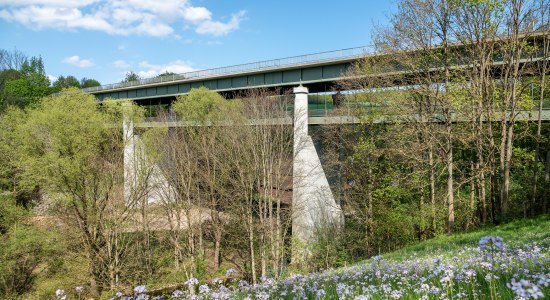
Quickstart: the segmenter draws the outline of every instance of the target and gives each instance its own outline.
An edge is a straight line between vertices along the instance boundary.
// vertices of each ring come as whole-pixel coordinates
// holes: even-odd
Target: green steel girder
[[[341,78],[341,74],[351,65],[351,62],[345,62],[294,68],[282,70],[272,70],[247,74],[239,74],[208,79],[184,80],[178,82],[160,83],[147,86],[137,86],[121,89],[95,92],[93,93],[100,101],[108,98],[117,99],[128,99],[139,100],[166,97],[170,97],[187,94],[193,88],[197,88],[203,86],[215,91],[222,92],[228,92],[245,90],[254,88],[294,86],[301,84],[316,84],[324,82],[332,82]]]

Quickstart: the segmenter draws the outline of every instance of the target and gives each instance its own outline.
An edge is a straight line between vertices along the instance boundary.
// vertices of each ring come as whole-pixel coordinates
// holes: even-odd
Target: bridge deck
[[[419,119],[417,116],[413,115],[405,117],[380,117],[373,120],[369,120],[360,117],[344,116],[330,116],[310,116],[308,119],[308,125],[350,124],[355,124],[368,122],[371,123],[376,123],[415,122]],[[162,127],[175,127],[198,126],[205,126],[177,120],[161,121],[152,120],[136,124],[135,127],[145,128]],[[293,119],[290,115],[286,117],[269,119],[250,120],[249,125],[293,125]],[[538,111],[534,110],[532,111],[519,111],[516,117],[516,120],[521,122],[528,121],[534,121],[538,120]],[[541,115],[541,119],[545,122],[550,121],[550,109],[544,109]],[[453,122],[462,122],[467,121],[464,117],[455,117]],[[441,120],[433,119],[428,122],[439,122]],[[500,118],[496,118],[492,121],[500,121]]]
[[[188,93],[191,89],[203,86],[209,89],[228,94],[254,88],[282,88],[294,86],[301,84],[307,86],[312,93],[329,90],[334,83],[343,78],[344,71],[355,61],[368,56],[384,55],[375,52],[373,47],[369,46],[357,47],[257,62],[231,66],[157,77],[130,82],[117,83],[96,87],[87,88],[82,90],[95,95],[100,100],[109,98],[141,100],[148,99],[172,99],[176,96]],[[540,43],[540,38],[549,32],[534,32],[528,36],[534,38],[532,43]],[[545,58],[538,53],[531,57],[523,57],[522,62],[528,63]],[[454,68],[470,68],[469,61],[456,61]],[[404,78],[411,72],[404,70],[397,72]],[[457,44],[452,46],[461,51],[464,45]],[[500,64],[496,55],[495,68]],[[440,67],[434,66],[433,71],[437,72]]]
[[[184,73],[145,79],[137,81],[118,83],[84,89],[82,90],[95,95],[101,100],[108,98],[120,99],[124,98],[139,99],[146,99],[164,97],[187,93],[192,88],[203,86],[219,92],[239,90],[257,87],[268,87],[291,86],[301,84],[325,82],[338,80],[343,72],[353,61],[372,54],[371,48],[367,46],[358,47],[318,53],[231,66]]]

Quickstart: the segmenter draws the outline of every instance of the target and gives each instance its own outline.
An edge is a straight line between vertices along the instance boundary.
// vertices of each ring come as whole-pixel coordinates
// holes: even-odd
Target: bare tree
[[[460,116],[471,122],[471,130],[475,147],[476,159],[472,172],[474,176],[472,183],[472,192],[477,188],[477,198],[479,198],[481,215],[480,219],[482,223],[487,223],[488,211],[486,185],[486,174],[491,172],[494,161],[494,136],[492,128],[492,122],[484,122],[494,119],[492,115],[494,103],[492,71],[494,64],[493,59],[495,51],[495,39],[499,25],[499,6],[486,2],[472,4],[461,1],[453,15],[456,25],[456,32],[457,38],[464,46],[464,51],[459,61],[468,62],[471,68],[465,71],[468,86],[465,90],[467,94],[462,101],[465,106]],[[485,142],[490,140],[490,146]]]
[[[522,58],[529,54],[527,46],[527,42],[531,35],[530,25],[528,23],[533,12],[533,3],[522,0],[511,0],[506,2],[505,13],[506,22],[505,33],[505,37],[500,40],[501,44],[499,50],[503,58],[503,63],[500,76],[500,81],[502,92],[501,101],[499,108],[501,130],[499,151],[500,157],[500,167],[499,165],[501,183],[500,192],[500,205],[502,218],[506,218],[509,206],[510,172],[512,162],[512,158],[514,134],[514,127],[518,112],[525,103],[522,94],[526,92],[524,82],[522,79],[526,65],[522,63]]]
[[[541,0],[540,5],[537,9],[537,14],[539,26],[543,33],[539,51],[542,55],[542,59],[537,63],[538,67],[537,73],[540,74],[539,95],[538,115],[537,120],[536,145],[533,166],[533,182],[530,208],[531,206],[531,215],[534,215],[538,205],[536,202],[537,198],[537,194],[539,173],[539,160],[541,160],[541,148],[542,138],[541,134],[542,122],[542,111],[545,97],[546,81],[547,81],[546,74],[550,67],[548,61],[550,57],[550,40],[548,24],[550,16],[550,1],[545,0]],[[539,206],[542,208],[542,213],[546,213],[546,202],[548,197],[547,195],[542,200],[543,204]]]
[[[0,49],[0,71],[9,70],[20,70],[24,62],[27,61],[27,56],[22,52],[16,49],[9,51],[4,49]]]

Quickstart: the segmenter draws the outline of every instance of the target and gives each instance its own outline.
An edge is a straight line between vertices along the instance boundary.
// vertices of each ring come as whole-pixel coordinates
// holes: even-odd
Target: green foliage
[[[5,85],[5,89],[6,97],[4,103],[14,105],[21,107],[36,105],[39,99],[49,94],[50,92],[50,84],[49,80],[45,75],[37,73],[30,73],[19,79],[8,81]]]
[[[10,228],[21,222],[24,218],[28,216],[28,212],[20,206],[16,205],[15,200],[10,196],[4,195],[0,195],[0,235],[7,233]]]
[[[39,185],[51,198],[55,207],[64,214],[63,220],[75,230],[74,236],[78,237],[78,241],[73,241],[73,246],[78,246],[85,255],[89,269],[85,272],[88,279],[92,279],[98,284],[90,284],[91,294],[99,294],[103,288],[110,286],[108,272],[113,260],[108,248],[113,233],[120,225],[119,209],[127,214],[121,191],[123,184],[123,149],[124,139],[122,134],[121,125],[126,115],[136,121],[143,110],[137,109],[125,101],[111,101],[97,102],[94,96],[73,88],[69,88],[58,94],[42,99],[37,108],[29,111],[27,119],[18,126],[21,134],[21,162],[25,178]],[[151,251],[144,254],[142,248],[143,235],[137,235],[117,237],[118,253],[125,252],[120,261],[130,260],[125,265],[132,274],[129,279],[144,279],[157,267],[150,258],[155,254]],[[138,264],[144,261],[148,264],[144,267]],[[122,270],[118,274],[127,275]],[[139,247],[129,247],[137,244]]]
[[[18,123],[22,118],[20,118],[23,114],[19,109],[10,109],[0,116],[0,190],[11,190],[13,187],[13,178],[17,154],[16,139],[17,141],[15,130]]]
[[[50,81],[46,76],[43,62],[41,57],[33,57],[29,60],[25,60],[20,69],[19,72],[22,76],[16,76],[16,74],[11,74],[10,78],[18,78],[6,80],[4,87],[3,106],[12,105],[23,107],[30,105],[36,105],[39,99],[49,94],[50,92]]]
[[[41,264],[46,263],[56,256],[59,252],[56,245],[55,236],[50,230],[39,230],[31,226],[25,225],[19,226],[12,226],[7,234],[8,238],[0,241],[0,295],[6,297],[19,295],[32,289],[37,271]]]
[[[130,82],[137,81],[141,79],[139,75],[132,71],[131,71],[127,73],[126,73],[125,77],[122,81],[123,83],[126,82]]]
[[[0,195],[0,296],[4,299],[15,297],[31,290],[33,287],[41,265],[50,263],[59,253],[59,246],[56,242],[56,235],[54,231],[39,229],[32,225],[28,225],[30,213],[22,207],[16,204],[13,197],[4,195]]]
[[[516,220],[508,223],[496,226],[486,226],[471,232],[448,235],[442,235],[434,238],[414,245],[408,246],[393,252],[384,255],[385,258],[400,259],[405,257],[414,256],[420,258],[431,255],[438,252],[442,255],[453,255],[465,246],[469,246],[476,247],[481,237],[489,235],[502,237],[510,246],[516,246],[542,242],[546,244],[550,243],[550,232],[547,230],[550,225],[550,215],[544,215],[536,218]]]
[[[20,131],[20,124],[25,123],[26,119],[26,114],[23,110],[13,107],[9,107],[0,117],[0,190],[10,191],[12,196],[16,199],[17,203],[27,206],[32,199],[32,195],[36,188],[36,183],[26,179],[23,175],[21,148],[22,137],[25,133]]]
[[[20,71],[11,69],[7,69],[9,70],[0,71],[0,87],[4,88],[5,83],[9,81],[18,79],[22,77],[23,75]]]
[[[346,248],[347,244],[345,239],[348,237],[344,234],[340,234],[340,229],[333,227],[326,227],[324,228],[319,228],[316,232],[316,240],[308,248],[311,253],[306,266],[303,266],[302,271],[313,271],[338,267],[342,267],[351,261],[349,254],[350,253]]]
[[[173,77],[171,76],[176,75],[176,73],[167,71],[166,71],[162,73],[156,76],[156,77],[160,78],[167,77]]]
[[[25,60],[21,67],[20,72],[28,76],[32,74],[36,74],[44,76],[46,75],[43,61],[41,57],[36,57],[32,56],[30,60]]]
[[[23,138],[23,152],[26,175],[44,187],[50,188],[55,192],[60,192],[62,187],[67,180],[76,184],[82,175],[87,174],[94,176],[99,170],[92,162],[99,153],[102,144],[108,138],[109,132],[106,121],[106,117],[99,112],[99,106],[93,95],[87,94],[74,89],[69,89],[60,95],[43,99],[38,108],[29,112],[29,117],[27,122],[21,125],[26,134]]]
[[[51,88],[53,92],[58,92],[64,89],[73,87],[74,88],[85,88],[98,86],[102,85],[97,80],[84,77],[80,81],[75,77],[70,75],[68,76],[61,76],[56,79],[53,83]]]
[[[112,128],[109,124],[122,124],[123,110],[136,108],[133,106],[125,107],[122,101],[105,101],[100,105],[96,100],[94,96],[73,88],[69,89],[58,95],[44,98],[37,108],[30,111],[27,122],[20,124],[20,129],[23,133],[21,154],[27,177],[44,187],[55,193],[66,193],[67,184],[81,185],[81,180],[98,180],[107,167],[97,162],[105,153],[113,151],[113,147],[120,147],[123,142],[120,131]],[[136,117],[143,111],[137,109],[129,115]],[[84,194],[98,192],[91,190],[80,190]]]
[[[80,84],[81,88],[86,88],[99,86],[101,85],[100,82],[94,79],[84,77],[84,78],[81,79]]]
[[[238,117],[242,107],[240,102],[236,100],[230,101],[226,100],[219,94],[204,87],[199,87],[201,88],[191,90],[187,96],[179,96],[173,106],[174,112],[180,116],[184,121],[193,122],[204,125],[209,124],[219,124],[229,120],[236,120],[231,117],[232,116]]]
[[[0,112],[11,105],[22,107],[36,104],[40,98],[45,96],[51,93],[50,86],[50,82],[45,73],[43,61],[41,57],[32,57],[30,60],[23,57],[23,55],[15,51],[13,55],[18,56],[11,58],[9,62],[3,63],[12,67],[18,64],[17,60],[24,59],[19,70],[11,69],[7,69],[0,72]]]
[[[72,87],[77,88],[81,88],[81,84],[76,77],[70,75],[66,77],[62,76],[58,77],[56,81],[53,82],[52,87],[53,91],[58,92],[62,90],[63,89]]]

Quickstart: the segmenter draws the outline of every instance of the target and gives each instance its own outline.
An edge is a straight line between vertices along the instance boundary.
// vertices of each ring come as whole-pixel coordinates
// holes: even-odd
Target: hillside
[[[432,255],[435,251],[441,255],[453,255],[458,251],[462,250],[466,247],[473,247],[477,246],[480,239],[485,236],[495,236],[502,237],[507,246],[517,247],[523,245],[537,243],[535,244],[544,245],[547,249],[550,244],[550,215],[545,215],[540,217],[531,219],[519,220],[497,226],[490,226],[466,233],[460,233],[449,236],[443,235],[399,250],[385,255],[384,258],[398,259],[407,256],[415,256],[419,257]]]
[[[442,236],[390,253],[372,258],[350,267],[302,275],[296,274],[278,282],[265,277],[260,284],[251,285],[234,277],[230,274],[224,282],[216,280],[212,283],[204,284],[192,279],[185,283],[189,289],[184,291],[177,290],[170,295],[165,295],[165,299],[362,299],[542,299],[550,293],[550,258],[549,254],[550,238],[550,216],[546,215],[538,218],[516,221],[498,226],[484,228],[476,231],[448,236]],[[146,286],[138,286],[136,290],[135,299],[144,299],[146,292]]]

